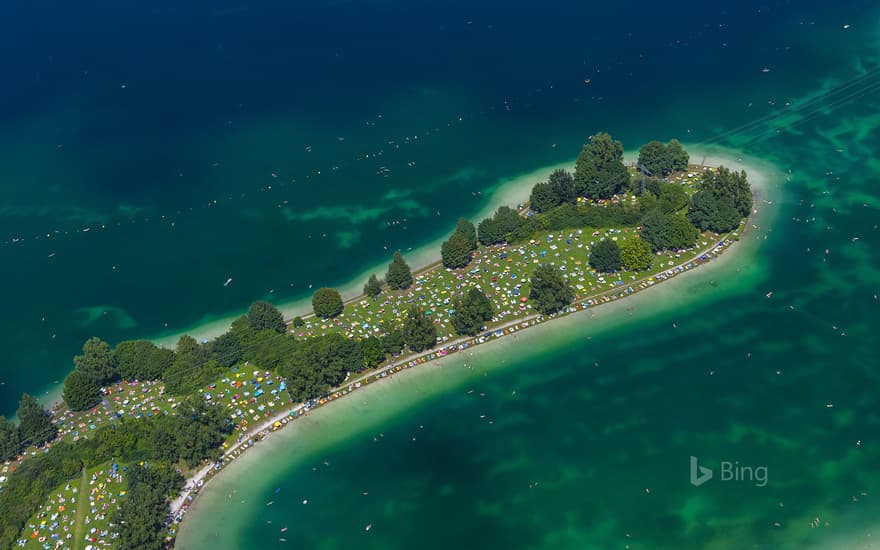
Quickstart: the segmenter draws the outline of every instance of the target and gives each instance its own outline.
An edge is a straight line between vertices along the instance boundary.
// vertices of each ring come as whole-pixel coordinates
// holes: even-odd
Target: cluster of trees
[[[121,502],[114,522],[119,526],[119,544],[121,548],[136,548],[146,550],[161,550],[166,548],[164,533],[169,509],[167,502],[183,488],[184,478],[177,469],[161,463],[156,464],[147,463],[133,465],[127,475],[127,496]]]
[[[24,459],[0,495],[0,547],[10,547],[27,521],[56,487],[79,476],[83,468],[89,468],[111,461],[127,462],[127,485],[143,483],[157,490],[156,494],[135,492],[122,501],[119,519],[123,548],[160,548],[164,521],[168,514],[167,498],[178,491],[183,481],[173,465],[182,460],[191,468],[205,459],[219,456],[219,447],[232,428],[232,424],[220,407],[213,407],[198,399],[186,399],[176,409],[177,414],[139,419],[126,418],[97,429],[90,438],[81,439],[75,443],[57,442],[46,452]]]
[[[16,457],[26,448],[31,445],[41,446],[55,438],[57,431],[50,414],[34,397],[24,392],[20,401],[16,414],[19,420],[18,424],[6,419],[4,416],[0,416],[0,461],[10,460]]]
[[[457,223],[456,228],[450,238],[442,243],[441,250],[441,257],[443,266],[452,269],[458,269],[467,266],[472,260],[473,251],[477,248],[477,237],[475,225],[464,218],[460,218]]]
[[[562,204],[576,204],[578,196],[574,178],[567,170],[559,169],[551,173],[547,182],[541,182],[533,186],[529,201],[531,209],[536,212],[546,212]]]
[[[159,347],[150,342],[143,340],[121,342],[113,349],[105,342],[97,338],[88,339],[83,346],[83,353],[74,358],[75,368],[64,381],[63,399],[72,410],[86,410],[101,402],[101,387],[119,380],[164,380],[167,392],[178,395],[189,392],[213,380],[225,369],[243,360],[254,360],[268,369],[278,365],[286,347],[284,342],[292,343],[293,338],[287,338],[288,329],[281,312],[267,301],[257,301],[251,305],[247,313],[233,323],[233,328],[206,344],[200,343],[190,336],[184,335],[178,341],[174,350]]]
[[[598,272],[615,272],[622,268],[632,272],[644,271],[651,267],[653,260],[653,255],[650,245],[644,240],[638,236],[633,236],[623,242],[623,246],[610,239],[602,240],[592,248],[589,258],[590,266]]]
[[[688,213],[688,218],[698,227],[703,230],[709,230],[719,233],[729,231],[737,227],[741,219],[748,216],[752,208],[752,194],[744,171],[740,172],[731,171],[722,166],[717,172],[708,172],[704,174],[699,189],[693,196]]]
[[[63,397],[65,401],[71,409],[76,411],[88,409],[98,404],[101,399],[101,387],[118,378],[116,359],[109,345],[98,338],[94,337],[85,342],[82,349],[83,353],[74,357],[74,369],[64,380]]]
[[[642,221],[642,230],[640,235],[643,240],[648,243],[653,252],[664,250],[678,250],[693,247],[699,235],[699,231],[682,213],[665,213],[659,208],[647,213]]]
[[[652,175],[657,177],[666,176],[674,172],[687,170],[689,159],[688,154],[678,140],[673,139],[666,144],[658,141],[651,141],[642,146],[639,153],[638,162],[641,166],[647,169]]]
[[[549,315],[560,311],[570,304],[574,298],[574,292],[559,269],[549,264],[539,264],[530,282],[531,289],[529,298],[533,300],[533,307],[542,314]]]
[[[614,140],[608,133],[598,133],[590,138],[589,143],[585,144],[576,162],[574,177],[574,188],[577,195],[596,200],[601,199],[608,199],[628,188],[630,181],[630,174],[623,162],[623,148],[621,142]]]
[[[483,219],[478,225],[477,231],[479,242],[484,245],[488,246],[504,242],[517,240],[520,235],[519,230],[523,227],[525,220],[516,210],[507,206],[501,206],[496,211],[492,217]]]

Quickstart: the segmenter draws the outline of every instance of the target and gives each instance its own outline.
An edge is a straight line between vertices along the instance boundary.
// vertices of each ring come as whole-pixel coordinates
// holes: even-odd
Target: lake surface
[[[0,404],[10,414],[22,390],[40,394],[63,378],[84,339],[162,338],[242,312],[256,298],[285,304],[310,295],[309,285],[342,285],[399,249],[417,248],[446,234],[459,216],[474,216],[501,182],[538,168],[572,159],[588,135],[607,129],[630,150],[653,138],[727,147],[775,166],[780,185],[761,207],[776,212],[740,255],[749,276],[728,265],[680,284],[679,297],[642,299],[632,312],[608,313],[607,326],[570,323],[530,345],[515,342],[486,352],[476,367],[395,387],[374,423],[360,421],[354,403],[325,414],[340,436],[308,437],[308,428],[293,428],[261,477],[232,497],[206,498],[201,507],[228,518],[219,529],[192,517],[201,535],[182,539],[184,547],[236,548],[253,544],[337,548],[354,542],[374,548],[451,545],[542,548],[631,547],[793,547],[868,544],[878,475],[876,333],[880,292],[878,163],[880,78],[876,3],[865,1],[736,3],[722,7],[696,1],[635,7],[577,2],[452,2],[234,2],[70,3],[46,1],[0,7],[0,62],[5,84],[0,90],[0,295],[6,355],[0,371]],[[767,486],[720,480],[721,461],[769,469]],[[716,479],[697,489],[688,483],[689,456],[716,470]]]

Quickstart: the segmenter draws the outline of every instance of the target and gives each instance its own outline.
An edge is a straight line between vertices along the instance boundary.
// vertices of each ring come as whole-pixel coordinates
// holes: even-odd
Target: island
[[[395,252],[383,278],[373,274],[364,284],[363,295],[346,302],[334,288],[319,288],[312,297],[313,314],[287,320],[273,304],[257,301],[223,334],[207,342],[183,335],[172,350],[145,340],[118,342],[114,347],[96,337],[86,341],[63,385],[63,403],[49,411],[27,393],[21,398],[15,422],[0,416],[0,547],[47,548],[173,548],[178,523],[204,483],[260,440],[309,412],[399,372],[567,315],[622,299],[711,261],[743,236],[754,201],[746,173],[693,163],[679,141],[646,143],[633,164],[624,163],[622,143],[601,132],[584,144],[572,171],[558,169],[533,187],[527,203],[503,206],[477,224],[462,218],[442,247],[439,261],[414,272],[400,252]]]

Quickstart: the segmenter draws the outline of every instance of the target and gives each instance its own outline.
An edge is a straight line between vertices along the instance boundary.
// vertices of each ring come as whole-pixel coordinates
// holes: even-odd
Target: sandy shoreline
[[[768,224],[773,220],[767,213],[767,205],[761,201],[763,197],[771,196],[776,197],[782,182],[782,173],[774,167],[752,158],[741,160],[733,151],[714,149],[695,149],[692,153],[693,159],[705,157],[705,162],[710,165],[722,164],[736,170],[746,170],[756,196],[755,207],[756,211],[748,222],[758,229],[763,224]],[[599,327],[591,321],[596,318],[602,318],[611,323],[622,321],[624,317],[618,312],[631,312],[634,307],[651,303],[655,305],[659,302],[668,301],[663,307],[675,307],[675,302],[681,302],[681,296],[676,292],[681,284],[673,281],[665,281],[646,290],[651,290],[650,294],[641,292],[617,301],[575,312],[558,319],[554,319],[552,324],[554,333],[560,333],[583,326],[583,314],[590,314],[592,331]],[[731,251],[739,251],[754,247],[753,241],[763,237],[761,229],[757,231],[749,229],[743,235],[744,242],[739,243],[703,266],[696,272],[707,274],[729,265],[732,257],[742,255]],[[257,465],[267,452],[281,444],[281,439],[288,440],[292,435],[285,437],[276,437],[269,440],[278,442],[271,445],[261,442],[244,450],[239,450],[234,447],[227,452],[235,456],[218,473],[235,464],[235,469],[241,468],[241,457],[247,456],[246,463],[252,465]],[[181,509],[189,506],[188,498],[193,488],[197,488],[195,496],[203,489],[204,483],[220,476],[206,477],[213,468],[211,464],[200,469],[194,476],[187,480],[188,489],[172,503],[172,514],[177,515]],[[540,337],[545,346],[549,323],[544,322],[527,327],[531,330],[516,333],[526,342]],[[289,409],[263,423],[251,433],[264,433],[267,438],[275,430],[269,430],[274,423],[286,419],[290,413]],[[489,346],[481,345],[470,351],[469,355],[488,347],[488,353],[495,353],[515,343],[515,338],[500,338],[508,344],[503,346],[495,341]],[[464,353],[460,352],[416,366],[439,366],[459,358]],[[398,377],[405,373],[407,377],[426,369],[403,369],[397,373]],[[365,395],[365,391],[374,391],[375,381],[357,392],[359,396]],[[559,166],[555,166],[537,171],[531,174],[546,174]],[[184,532],[193,531],[192,522],[185,522]],[[696,281],[693,277],[676,277],[677,281]],[[760,279],[760,268],[754,268],[751,275]],[[628,153],[626,159],[629,163],[634,160],[636,153]],[[513,188],[507,196],[508,200],[516,197],[513,193],[519,190]],[[212,488],[207,494],[220,494],[224,492]],[[244,453],[253,448],[260,448],[266,451]],[[497,206],[491,203],[485,209],[490,212]],[[315,412],[323,412],[327,407],[322,405]],[[779,180],[771,190],[771,179]],[[522,319],[504,326],[522,323]],[[298,411],[303,407],[298,405],[292,409]],[[359,378],[346,383],[351,384],[363,378]],[[662,293],[656,288],[665,288]],[[411,362],[414,358],[408,358],[406,362]],[[368,376],[376,376],[376,371]],[[523,200],[517,198],[514,203]],[[497,197],[493,193],[493,200]]]

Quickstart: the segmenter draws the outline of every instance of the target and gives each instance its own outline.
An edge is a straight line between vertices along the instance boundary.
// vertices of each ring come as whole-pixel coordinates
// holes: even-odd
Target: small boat
[[[591,83],[591,79],[587,78],[588,79],[584,79],[584,81],[585,85],[589,85]]]
[[[369,524],[365,526],[365,531],[369,531],[372,527],[372,524]]]
[[[228,278],[224,284],[223,286],[226,287],[231,283],[233,279],[232,278]]]
[[[773,294],[773,291],[771,291],[766,294],[766,298],[771,298]]]

